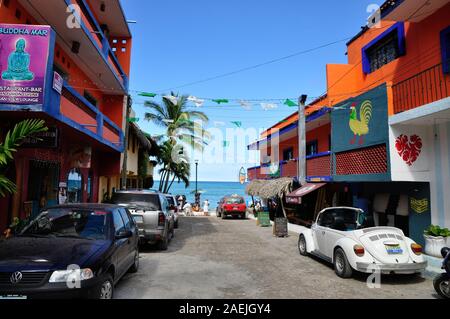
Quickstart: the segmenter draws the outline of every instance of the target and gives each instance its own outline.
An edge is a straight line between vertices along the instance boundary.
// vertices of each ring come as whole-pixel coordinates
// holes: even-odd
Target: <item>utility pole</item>
[[[130,124],[129,120],[131,112],[132,106],[132,99],[130,95],[128,95],[127,98],[126,119],[125,124],[125,128],[124,149],[124,153],[122,166],[121,181],[121,189],[124,190],[127,188],[127,171],[128,149],[128,143],[130,132]]]
[[[199,206],[200,203],[198,191],[198,168],[199,162],[197,159],[195,162],[196,168],[196,172],[195,189],[195,200],[196,204],[198,204]]]
[[[298,177],[300,185],[302,186],[306,184],[306,127],[305,106],[307,98],[307,95],[302,95],[299,99],[298,130]]]

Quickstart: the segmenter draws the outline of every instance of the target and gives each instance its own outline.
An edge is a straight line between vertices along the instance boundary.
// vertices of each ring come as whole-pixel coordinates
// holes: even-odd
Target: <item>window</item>
[[[111,201],[112,204],[125,205],[129,207],[144,207],[145,209],[154,211],[161,210],[160,200],[158,194],[133,193],[117,193],[117,192],[113,194]]]
[[[97,107],[97,101],[91,94],[86,91],[84,91],[84,98],[94,106]]]
[[[328,212],[325,212],[320,216],[318,221],[318,225],[324,227],[329,227],[332,225],[333,221],[333,216],[331,212],[330,211],[326,211]]]
[[[15,17],[18,19],[21,19],[22,14],[20,10],[17,9],[15,13]]]
[[[383,33],[362,49],[362,57],[363,71],[366,75],[379,69],[385,65],[395,60],[406,53],[405,46],[405,39],[404,22],[398,22],[391,27],[387,31]]]
[[[441,46],[442,56],[443,72],[446,74],[450,74],[450,27],[449,27],[441,31]]]
[[[88,203],[92,202],[94,194],[94,183],[93,172],[91,171],[89,171],[88,179],[87,190],[88,197],[87,201]]]
[[[284,150],[283,153],[283,160],[285,161],[289,161],[294,159],[294,150],[291,146],[290,148]]]
[[[307,142],[306,149],[306,156],[310,156],[318,154],[318,141],[313,141],[308,143]]]
[[[116,234],[121,232],[125,230],[125,225],[120,213],[119,212],[118,210],[114,210],[113,215],[113,220]]]
[[[82,200],[83,190],[82,192],[83,179],[80,170],[76,168],[74,168],[69,172],[67,180],[68,181],[67,188],[68,186],[67,193],[67,202],[70,203],[81,203],[83,199]]]
[[[367,52],[368,57],[370,65],[370,72],[373,72],[379,69],[383,66],[393,61],[399,57],[399,52],[397,34],[393,33],[378,43],[373,47],[369,50]]]
[[[10,3],[10,0],[4,0],[3,3],[4,6],[8,8]]]
[[[125,209],[124,208],[120,208],[119,211],[123,221],[125,222],[125,226],[126,230],[131,230],[132,228],[132,222],[129,217]]]

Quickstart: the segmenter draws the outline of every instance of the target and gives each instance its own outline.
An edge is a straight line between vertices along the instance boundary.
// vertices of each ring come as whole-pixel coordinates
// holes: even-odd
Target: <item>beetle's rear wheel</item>
[[[348,278],[352,277],[353,271],[344,252],[342,248],[338,248],[335,252],[334,257],[334,266],[335,272],[339,277],[344,278]]]

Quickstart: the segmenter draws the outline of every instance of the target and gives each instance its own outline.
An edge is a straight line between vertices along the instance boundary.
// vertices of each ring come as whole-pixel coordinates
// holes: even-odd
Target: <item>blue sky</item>
[[[353,36],[358,33],[369,15],[366,8],[371,4],[382,4],[381,0],[326,0],[320,1],[276,0],[154,0],[150,1],[128,0],[122,1],[127,18],[138,22],[130,25],[133,35],[132,67],[130,89],[139,91],[156,92],[251,66]],[[306,54],[297,56],[255,69],[215,80],[178,89],[174,92],[207,98],[250,99],[294,98],[304,93],[314,97],[324,93],[326,80],[325,67],[326,63],[346,63],[346,51],[345,40],[337,44]],[[265,129],[291,113],[295,110],[281,104],[277,109],[265,111],[258,105],[254,105],[251,110],[244,110],[235,103],[219,106],[207,101],[202,109],[210,118],[210,127],[217,121],[227,124],[222,129],[235,127],[230,121],[241,121],[243,128]],[[237,159],[226,164],[219,165],[199,163],[199,180],[237,181],[240,168],[252,166]],[[143,120],[145,109],[142,105],[143,97],[135,97],[135,109],[140,120],[139,124],[142,129],[153,135],[164,133],[159,127]]]

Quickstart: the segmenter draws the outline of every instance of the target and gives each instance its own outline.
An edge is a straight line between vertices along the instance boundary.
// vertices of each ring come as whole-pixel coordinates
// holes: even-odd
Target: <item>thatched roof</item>
[[[246,194],[250,195],[251,196],[258,196],[259,189],[264,185],[262,184],[266,181],[258,180],[252,180],[246,187]]]
[[[130,133],[135,135],[137,137],[138,141],[141,146],[146,152],[150,153],[154,151],[154,147],[152,144],[152,142],[139,127],[138,125],[134,123],[130,123]]]
[[[281,197],[286,194],[292,192],[294,182],[292,178],[278,178],[280,179],[268,180],[256,180],[252,181],[248,186],[247,184],[246,193],[249,195],[261,197],[266,199],[276,197]]]

